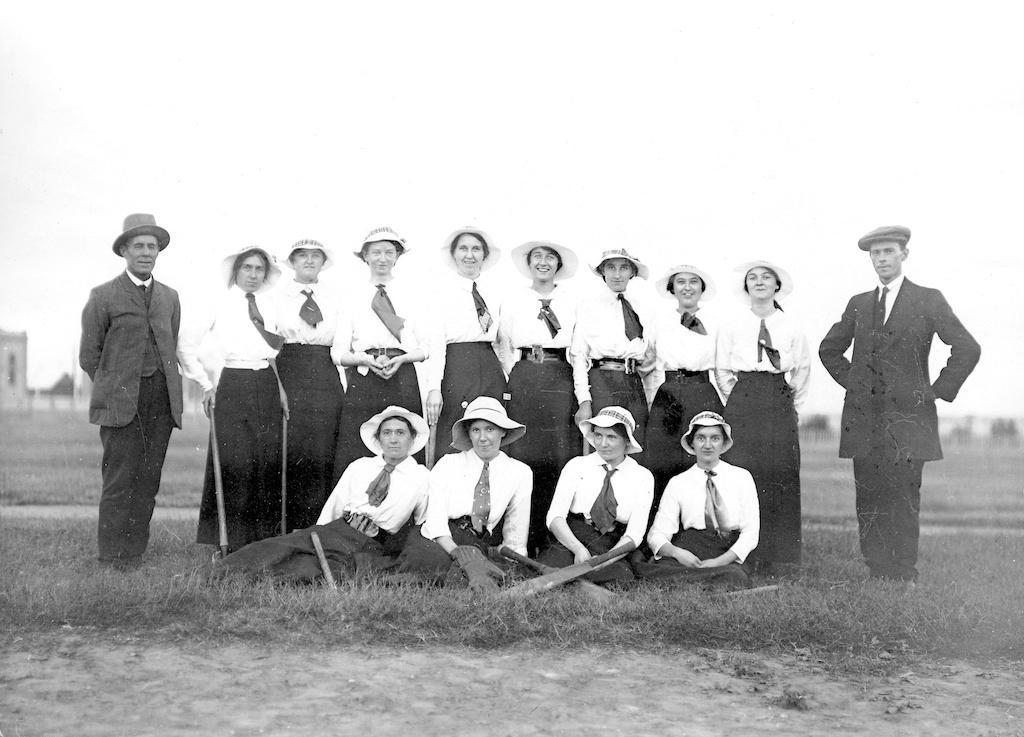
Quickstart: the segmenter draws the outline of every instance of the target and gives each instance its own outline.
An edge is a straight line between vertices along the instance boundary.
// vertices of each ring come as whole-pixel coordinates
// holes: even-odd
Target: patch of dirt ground
[[[10,639],[0,652],[0,734],[4,737],[119,735],[390,735],[676,735],[820,735],[824,734],[917,735],[1024,735],[1024,675],[1009,666],[988,670],[963,663],[948,663],[882,677],[832,678],[821,663],[802,653],[773,658],[711,650],[656,656],[635,653],[370,649],[296,652],[266,651],[254,645],[232,645],[208,649],[127,638],[105,641],[70,631],[64,635]]]

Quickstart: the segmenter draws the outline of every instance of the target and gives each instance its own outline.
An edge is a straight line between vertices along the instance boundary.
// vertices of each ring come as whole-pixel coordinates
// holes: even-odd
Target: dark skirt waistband
[[[566,361],[566,348],[546,348],[538,346],[532,347],[522,347],[518,349],[520,353],[520,358],[538,363],[543,363],[547,361]]]
[[[710,382],[708,369],[702,370],[674,369],[676,370],[666,370],[664,374],[666,382],[671,381],[694,380],[701,382]]]

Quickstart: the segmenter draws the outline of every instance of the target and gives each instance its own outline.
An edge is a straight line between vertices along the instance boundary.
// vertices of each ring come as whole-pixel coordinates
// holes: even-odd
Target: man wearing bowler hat
[[[914,582],[917,578],[920,490],[924,461],[942,459],[935,402],[936,397],[951,402],[980,358],[980,346],[956,317],[940,291],[916,285],[904,277],[901,266],[909,254],[910,229],[900,226],[886,226],[873,230],[858,241],[859,249],[868,252],[879,281],[876,289],[854,296],[820,344],[819,357],[833,378],[846,389],[839,455],[853,460],[860,545],[872,577]],[[929,379],[928,356],[935,335],[951,348],[948,360],[934,382]],[[844,355],[852,343],[852,358]]]
[[[103,448],[102,471],[103,485],[99,508],[98,547],[100,561],[120,568],[137,564],[148,545],[149,526],[172,428],[181,426],[182,386],[175,355],[180,319],[178,292],[152,278],[157,255],[169,244],[170,236],[149,214],[132,214],[125,218],[123,232],[113,241],[112,252],[125,260],[125,271],[110,281],[93,288],[83,312],[79,363],[93,382],[89,413],[91,423],[99,425]]]

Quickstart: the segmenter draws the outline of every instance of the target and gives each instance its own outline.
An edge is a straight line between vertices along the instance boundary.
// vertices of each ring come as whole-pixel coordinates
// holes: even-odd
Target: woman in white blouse
[[[575,398],[573,376],[568,354],[576,319],[577,301],[563,283],[575,274],[578,261],[575,253],[567,247],[546,241],[531,241],[514,248],[511,257],[517,269],[530,280],[530,285],[511,290],[503,303],[499,333],[503,367],[508,375],[509,413],[528,426],[529,434],[509,449],[509,455],[527,464],[533,470],[534,480],[528,548],[532,554],[546,545],[547,537],[545,515],[561,470],[569,459],[580,454],[581,446],[574,416],[578,406]]]
[[[757,486],[761,528],[759,546],[750,557],[756,569],[768,574],[795,573],[801,561],[800,455],[797,412],[807,394],[811,360],[806,338],[794,319],[783,311],[778,301],[793,290],[793,279],[782,269],[769,261],[755,261],[740,266],[735,271],[742,275],[742,294],[749,302],[749,311],[720,328],[717,344],[716,379],[726,402],[724,418],[732,427],[737,442],[727,455],[728,463],[749,470]]]
[[[224,493],[224,502],[229,550],[236,550],[251,542],[278,534],[281,526],[281,456],[282,416],[287,400],[271,365],[283,342],[277,331],[274,303],[268,291],[281,272],[267,252],[260,248],[247,248],[224,259],[222,268],[228,289],[213,315],[185,330],[179,339],[178,356],[185,374],[204,389],[203,410],[215,419]],[[219,544],[212,448],[208,455],[197,537],[199,543]],[[209,375],[217,368],[207,352],[200,359],[200,345],[207,334],[225,363],[215,386]]]
[[[280,379],[289,399],[287,471],[287,530],[306,528],[314,523],[335,482],[335,455],[342,401],[344,395],[336,364],[341,349],[335,345],[339,314],[339,297],[335,290],[327,289],[319,280],[320,272],[335,264],[330,250],[316,240],[300,240],[291,247],[285,260],[293,273],[293,278],[282,282],[275,291],[278,328],[285,342],[277,358]]]
[[[359,429],[365,421],[386,406],[398,406],[419,414],[423,407],[415,365],[428,357],[429,337],[422,317],[424,300],[409,278],[395,277],[396,263],[409,251],[406,240],[389,227],[380,227],[371,231],[364,239],[359,251],[352,252],[368,267],[368,278],[364,283],[351,289],[345,302],[338,332],[339,360],[346,369],[347,389],[338,438],[335,475],[339,477],[352,460],[367,456],[367,449],[359,440]]]
[[[715,295],[715,286],[709,275],[699,267],[683,264],[669,268],[655,284],[655,290],[660,296],[673,300],[674,309],[663,311],[659,316],[655,340],[656,370],[661,380],[650,411],[645,442],[645,462],[655,479],[655,509],[667,484],[672,477],[693,465],[693,457],[682,452],[680,440],[693,416],[705,410],[721,413],[723,406],[716,387],[709,376],[715,365],[717,325],[700,307]]]
[[[648,523],[653,495],[653,478],[650,472],[628,456],[643,451],[635,438],[635,422],[629,411],[619,406],[604,407],[591,418],[580,423],[580,429],[596,452],[574,458],[567,463],[562,472],[546,517],[548,527],[557,540],[541,553],[537,560],[550,566],[561,567],[582,562],[626,543],[642,544]],[[593,582],[629,581],[635,578],[632,563],[621,560],[609,566],[586,575]]]
[[[428,395],[426,403],[427,420],[432,425],[436,424],[437,456],[454,452],[452,429],[470,403],[478,397],[485,396],[504,401],[506,378],[496,353],[501,306],[501,291],[497,282],[482,276],[498,262],[500,253],[487,234],[477,228],[465,227],[450,234],[441,247],[442,259],[456,274],[455,278],[439,286],[432,300],[438,325],[435,332],[436,346],[428,363]]]

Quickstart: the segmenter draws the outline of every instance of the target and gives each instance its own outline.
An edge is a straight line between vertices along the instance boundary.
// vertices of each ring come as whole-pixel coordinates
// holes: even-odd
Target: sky
[[[718,310],[740,309],[728,288],[737,263],[766,257],[789,271],[796,287],[784,308],[801,322],[813,350],[853,294],[873,288],[874,274],[856,239],[878,225],[900,223],[913,229],[905,272],[912,281],[940,289],[984,349],[981,362],[945,415],[1024,415],[1024,384],[1015,376],[1024,354],[1024,319],[1017,305],[1024,246],[1024,49],[1013,4],[856,3],[840,8],[826,3],[546,2],[319,3],[60,3],[43,1],[0,5],[0,252],[4,265],[0,329],[29,332],[29,385],[45,388],[73,366],[81,311],[91,287],[115,276],[124,265],[109,249],[128,212],[152,212],[173,238],[157,262],[156,277],[179,290],[185,310],[218,290],[216,265],[225,254],[256,243],[281,256],[299,238],[317,238],[342,255],[331,276],[340,287],[366,270],[350,255],[370,229],[387,223],[405,236],[411,249],[399,267],[429,285],[441,268],[438,248],[446,234],[469,222],[485,229],[506,253],[524,240],[549,239],[570,246],[587,261],[603,248],[626,247],[651,264],[655,277],[671,264],[690,262],[709,270],[719,282]],[[843,393],[815,359],[806,411],[838,413]],[[589,289],[597,278],[583,270],[575,279]],[[496,268],[518,280],[507,259]],[[933,369],[949,354],[938,344]]]

